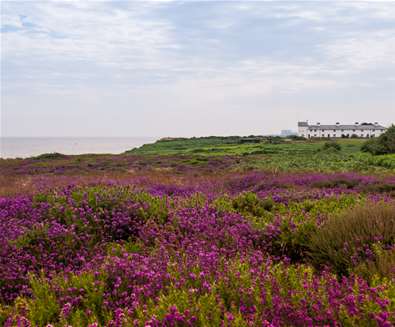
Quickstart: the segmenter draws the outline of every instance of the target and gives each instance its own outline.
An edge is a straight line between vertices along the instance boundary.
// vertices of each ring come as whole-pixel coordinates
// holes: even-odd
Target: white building
[[[298,135],[302,137],[309,138],[330,138],[355,137],[366,138],[375,137],[379,136],[386,131],[386,128],[378,124],[377,122],[373,123],[356,123],[352,125],[341,125],[339,122],[334,125],[322,125],[318,122],[316,125],[311,125],[307,122],[298,122]]]

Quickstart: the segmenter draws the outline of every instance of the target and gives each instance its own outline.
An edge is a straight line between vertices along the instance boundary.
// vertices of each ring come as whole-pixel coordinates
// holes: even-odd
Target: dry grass
[[[376,255],[374,260],[367,261],[362,263],[355,268],[354,272],[363,277],[367,280],[370,280],[376,276],[381,277],[386,277],[390,279],[395,279],[395,249],[391,249],[393,250],[381,251]]]
[[[395,235],[395,206],[381,202],[382,203],[369,203],[363,206],[356,207],[341,214],[341,215],[330,218],[324,225],[320,227],[316,234],[312,237],[311,244],[310,254],[312,262],[318,267],[328,263],[338,274],[347,274],[356,263],[355,261],[364,258],[364,252],[367,247],[371,247],[377,244],[384,247],[389,244],[393,244]]]

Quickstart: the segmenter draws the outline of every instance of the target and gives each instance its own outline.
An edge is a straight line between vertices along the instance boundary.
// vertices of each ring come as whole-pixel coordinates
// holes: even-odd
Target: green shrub
[[[323,150],[331,150],[340,151],[341,149],[341,145],[338,143],[334,141],[327,141],[329,142],[325,142],[323,146]]]
[[[280,229],[280,233],[277,237],[272,240],[271,245],[269,249],[270,253],[275,256],[281,256],[285,255],[287,257],[293,262],[304,262],[306,258],[306,253],[308,253],[310,241],[312,236],[316,231],[317,227],[314,219],[305,218],[307,219],[302,223],[296,224],[292,221],[288,220],[284,220],[281,224]]]
[[[337,216],[332,217],[323,224],[312,237],[310,245],[310,258],[313,264],[317,267],[321,267],[325,265],[329,265],[340,275],[348,274],[351,269],[368,258],[374,244],[380,241],[384,247],[393,244],[395,233],[395,206],[383,203],[369,203],[365,206],[360,206],[344,212]]]
[[[87,273],[63,275],[59,275],[50,280],[43,275],[40,276],[30,275],[30,282],[32,293],[31,298],[17,298],[16,314],[26,314],[33,326],[45,326],[48,324],[55,324],[59,326],[87,326],[89,323],[98,322],[102,325],[107,321],[111,319],[111,313],[104,309],[103,304],[106,275],[101,272],[97,277],[92,273]],[[76,296],[77,292],[80,300],[78,304],[70,307],[70,311],[65,317],[62,308],[59,302],[59,297],[72,296]],[[86,313],[90,311],[89,315]]]
[[[395,153],[395,125],[392,125],[388,130],[377,138],[368,140],[362,147],[361,150],[365,152],[368,152],[374,155],[389,154]]]
[[[41,160],[43,159],[48,160],[63,159],[67,157],[66,155],[60,153],[54,152],[52,153],[46,153],[33,157],[33,159],[37,160]]]
[[[302,141],[306,140],[306,138],[302,136],[295,135],[291,135],[286,137],[289,139],[298,141]]]
[[[29,319],[33,324],[35,326],[44,326],[52,322],[57,320],[60,312],[60,308],[56,299],[56,293],[52,290],[48,280],[44,276],[38,277],[31,275],[30,277],[30,281],[32,293],[32,298],[27,301],[27,310],[29,315]]]
[[[246,192],[241,194],[232,201],[232,205],[234,209],[238,212],[243,215],[250,215],[260,217],[265,216],[266,213],[272,211],[275,204],[273,200],[269,198],[265,199],[260,199],[255,193],[251,192]]]

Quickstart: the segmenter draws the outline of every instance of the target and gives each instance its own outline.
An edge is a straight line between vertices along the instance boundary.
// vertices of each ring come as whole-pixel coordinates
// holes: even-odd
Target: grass
[[[395,155],[374,156],[362,152],[361,148],[366,140],[360,139],[341,139],[336,141],[340,146],[340,150],[329,149],[324,147],[328,140],[313,140],[297,141],[289,139],[276,139],[272,140],[267,138],[246,138],[246,140],[235,138],[199,138],[158,141],[127,152],[125,153],[143,156],[171,156],[178,155],[195,157],[190,161],[194,164],[199,164],[203,162],[205,157],[222,156],[237,156],[243,158],[237,168],[243,169],[250,169],[282,171],[318,171],[322,172],[333,171],[373,171],[382,172],[395,170]]]
[[[313,262],[317,265],[331,265],[338,274],[346,274],[349,270],[363,259],[368,259],[375,254],[367,251],[373,245],[380,248],[386,248],[391,249],[395,234],[395,206],[390,204],[379,203],[366,206],[358,206],[330,219],[322,226],[318,230],[311,240],[311,255]],[[384,261],[382,256],[380,261]],[[378,262],[381,266],[383,262]],[[389,261],[390,256],[387,257]]]
[[[125,152],[129,154],[150,155],[185,155],[189,154],[202,155],[237,155],[260,154],[277,154],[281,153],[294,154],[309,154],[314,153],[322,149],[327,140],[317,140],[295,141],[291,139],[273,138],[264,137],[244,138],[230,137],[226,138],[218,137],[209,137],[207,138],[198,138],[165,140],[160,140],[151,144],[146,144],[141,147]],[[344,149],[345,153],[352,153],[359,152],[364,140],[358,139],[344,139],[337,141]]]

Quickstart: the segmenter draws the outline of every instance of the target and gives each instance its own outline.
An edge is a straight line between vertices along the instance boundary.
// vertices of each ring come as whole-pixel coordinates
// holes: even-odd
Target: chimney
[[[377,126],[378,124],[378,122],[373,122],[375,123],[373,124]]]
[[[355,125],[359,125],[359,122],[355,122]]]
[[[317,125],[320,125],[320,122],[317,122]]]
[[[336,125],[340,125],[340,123],[338,122],[336,122]]]

